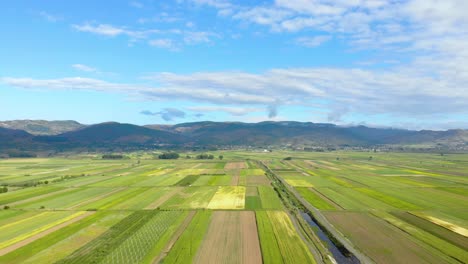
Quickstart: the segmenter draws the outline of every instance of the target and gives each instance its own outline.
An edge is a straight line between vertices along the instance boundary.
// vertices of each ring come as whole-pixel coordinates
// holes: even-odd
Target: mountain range
[[[74,121],[15,120],[0,122],[0,150],[21,150],[25,151],[44,150],[71,150],[75,149],[90,150],[114,150],[135,149],[159,147],[172,147],[176,148],[249,146],[258,147],[287,146],[296,148],[311,147],[351,147],[396,146],[415,146],[429,148],[445,148],[461,150],[468,149],[468,130],[459,129],[443,131],[422,130],[418,131],[387,128],[374,128],[363,126],[356,126],[346,127],[333,124],[289,121],[249,123],[235,122],[202,122],[184,123],[173,125],[151,125],[141,126],[111,122],[89,125],[84,125]]]

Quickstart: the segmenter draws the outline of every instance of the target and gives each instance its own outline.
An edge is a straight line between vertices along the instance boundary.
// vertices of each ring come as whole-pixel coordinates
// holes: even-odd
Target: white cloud
[[[136,1],[131,1],[130,0],[129,5],[135,8],[139,8],[140,9],[144,7],[144,4],[140,2]]]
[[[70,65],[75,69],[80,71],[89,72],[97,72],[98,70],[96,68],[82,64],[72,64],[74,65]]]
[[[229,8],[233,6],[232,5],[229,1],[223,0],[188,0],[196,4],[201,5],[205,5],[221,9]]]
[[[199,31],[175,29],[167,29],[163,30],[157,29],[132,30],[125,27],[121,27],[107,24],[101,24],[85,23],[81,25],[72,25],[73,28],[79,31],[91,33],[111,37],[115,37],[120,35],[129,37],[129,43],[133,44],[133,43],[151,38],[155,36],[164,36],[161,38],[155,38],[147,42],[149,45],[162,48],[167,48],[172,50],[179,49],[182,44],[191,45],[207,43],[210,43],[213,38],[220,38],[221,36],[215,33],[206,31]]]
[[[344,4],[346,5],[345,1],[341,1],[343,4],[339,4],[340,1],[327,1],[307,0],[276,0],[274,4],[278,7],[289,9],[299,13],[302,13],[314,15],[337,15],[341,14],[346,11]],[[334,5],[333,2],[337,2]]]
[[[210,32],[194,31],[191,32],[189,31],[185,33],[183,38],[185,43],[188,44],[192,44],[207,43],[211,42],[211,39],[215,37],[219,37],[218,35]]]
[[[191,110],[190,111],[206,113],[207,112],[225,112],[230,114],[234,116],[243,116],[251,113],[263,111],[261,108],[257,108],[247,107],[248,108],[243,107],[239,107],[219,106],[196,106],[192,107],[188,107],[187,109]]]
[[[242,20],[251,22],[262,25],[268,25],[274,27],[274,25],[283,20],[291,15],[290,11],[280,9],[265,7],[253,7],[252,9],[244,10],[239,12],[232,17],[235,19]]]
[[[331,36],[324,35],[322,36],[306,37],[302,37],[298,38],[295,40],[296,44],[307,47],[315,47],[319,46],[324,43],[330,40],[331,38]]]
[[[73,28],[79,31],[91,33],[99,35],[110,36],[112,37],[120,35],[134,35],[134,32],[126,30],[126,29],[107,24],[101,24],[95,25],[88,23],[84,23],[86,24],[78,25],[73,25]]]
[[[170,49],[175,49],[175,46],[172,40],[170,39],[154,39],[149,41],[149,45],[150,45],[154,47]]]
[[[154,23],[161,23],[159,22],[168,23],[172,23],[177,22],[182,20],[182,18],[176,15],[171,14],[164,12],[162,12],[152,17],[142,18],[140,18],[136,21],[141,24]]]
[[[86,78],[69,78],[45,80],[25,78],[2,78],[2,82],[12,87],[58,89],[80,89],[127,93],[150,101],[157,100],[180,100],[209,103],[217,107],[205,108],[206,111],[220,111],[241,114],[242,110],[235,110],[226,106],[246,108],[266,108],[271,116],[275,116],[278,107],[293,105],[314,108],[319,107],[328,111],[330,119],[339,120],[348,113],[354,113],[366,115],[417,116],[425,116],[449,114],[468,114],[468,90],[466,86],[468,79],[467,70],[456,75],[451,71],[452,67],[468,67],[449,63],[443,67],[436,62],[421,60],[410,66],[402,66],[398,64],[388,70],[374,70],[335,68],[314,68],[274,69],[258,74],[242,72],[204,72],[188,74],[158,73],[145,77],[147,84],[121,84]],[[426,74],[421,66],[438,68],[437,74]]]
[[[57,22],[63,20],[63,17],[58,15],[54,15],[44,11],[40,11],[38,14],[43,18],[48,21],[51,22]]]
[[[359,0],[276,0],[273,4],[238,8],[232,18],[249,23],[268,26],[273,32],[300,32],[304,30],[330,35],[343,40],[355,48],[389,50],[396,52],[411,52],[426,51],[442,53],[453,52],[439,43],[449,41],[453,42],[461,40],[463,44],[468,41],[468,17],[465,10],[468,10],[468,1],[462,0],[414,0],[404,1],[382,0],[367,1]]]

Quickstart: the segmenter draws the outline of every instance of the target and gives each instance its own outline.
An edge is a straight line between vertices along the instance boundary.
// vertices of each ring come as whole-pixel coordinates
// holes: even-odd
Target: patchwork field
[[[342,263],[357,263],[340,258],[324,236],[331,233],[318,234],[318,227],[310,226],[301,216],[309,208],[322,228],[332,228],[338,237],[332,239],[338,248],[351,246],[363,256],[377,263],[468,263],[468,154],[417,154],[338,152],[323,153],[287,152],[257,153],[233,151],[213,154],[225,156],[223,160],[197,160],[193,159],[163,160],[153,159],[154,155],[129,154],[130,159],[104,160],[97,156],[74,156],[66,158],[36,158],[0,160],[0,185],[9,191],[0,194],[0,263]]]
[[[468,154],[420,154],[335,152],[337,153],[304,153],[287,161],[276,161],[272,171],[294,189],[297,196],[327,219],[328,223],[339,232],[344,240],[352,244],[358,250],[377,263],[468,263]]]

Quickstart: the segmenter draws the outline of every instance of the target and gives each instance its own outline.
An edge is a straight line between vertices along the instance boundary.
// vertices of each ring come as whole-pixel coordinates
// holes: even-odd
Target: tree
[[[123,155],[119,154],[104,154],[103,156],[102,154],[102,159],[109,159],[113,160],[118,159],[123,159],[124,157]]]
[[[5,186],[4,186],[0,188],[0,193],[4,193],[8,192],[8,188]]]
[[[292,160],[292,157],[287,157],[282,160]]]
[[[164,153],[158,156],[159,159],[177,159],[179,158],[179,154],[174,152],[168,152]]]
[[[200,154],[196,156],[196,159],[214,159],[214,156],[210,154],[207,154],[203,153],[205,154]]]
[[[223,155],[219,155],[219,159],[222,160],[223,159]]]

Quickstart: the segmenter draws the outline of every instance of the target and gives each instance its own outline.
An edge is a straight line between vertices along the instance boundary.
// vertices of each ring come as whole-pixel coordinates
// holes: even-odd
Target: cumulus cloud
[[[144,115],[153,116],[160,116],[163,120],[168,121],[172,121],[175,119],[185,118],[186,114],[185,112],[174,108],[166,108],[158,112],[152,112],[148,110],[141,111],[140,113]]]
[[[243,114],[245,110],[236,110],[230,106],[253,110],[265,107],[270,117],[276,116],[278,107],[294,105],[314,108],[318,106],[330,110],[329,120],[338,120],[348,112],[370,115],[414,116],[427,116],[437,114],[468,114],[468,94],[466,86],[468,79],[467,71],[461,71],[456,75],[450,70],[467,66],[454,65],[450,63],[441,69],[439,64],[431,65],[431,61],[421,60],[412,65],[398,66],[385,70],[373,70],[338,68],[314,68],[274,69],[261,73],[255,74],[243,72],[202,72],[190,74],[156,73],[145,77],[146,84],[126,84],[109,82],[97,79],[85,78],[40,79],[7,77],[0,79],[6,85],[23,88],[70,89],[81,89],[124,93],[150,101],[169,100],[181,100],[214,104],[218,107],[206,107],[197,109],[208,111],[222,111],[237,115]],[[429,70],[430,74],[421,68],[439,66],[435,75],[435,69]]]
[[[355,48],[363,49],[368,48],[390,49],[397,52],[420,51],[427,51],[453,54],[454,49],[443,44],[445,42],[460,42],[466,45],[468,41],[468,17],[464,11],[468,9],[468,1],[462,0],[420,0],[398,1],[387,0],[349,1],[311,0],[277,0],[270,4],[265,4],[261,6],[247,6],[238,8],[231,18],[245,22],[267,26],[274,32],[300,32],[304,30],[326,33],[336,36]]]

